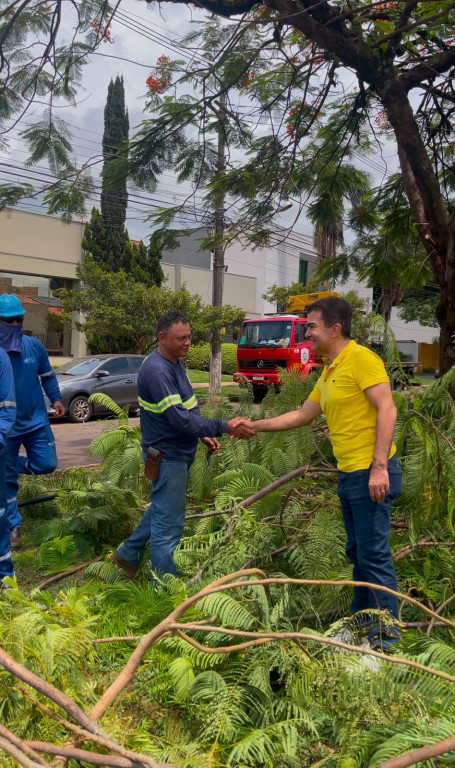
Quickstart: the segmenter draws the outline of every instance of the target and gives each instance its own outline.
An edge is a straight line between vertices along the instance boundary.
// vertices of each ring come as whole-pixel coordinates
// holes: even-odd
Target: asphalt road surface
[[[84,424],[72,424],[65,419],[61,421],[52,420],[51,427],[55,437],[58,459],[58,469],[62,469],[99,463],[100,459],[96,459],[92,457],[88,457],[86,452],[87,446],[91,443],[94,438],[103,433],[110,424],[115,424],[116,420],[111,420],[105,418],[95,419]],[[129,423],[132,425],[139,425],[139,418],[130,418]]]

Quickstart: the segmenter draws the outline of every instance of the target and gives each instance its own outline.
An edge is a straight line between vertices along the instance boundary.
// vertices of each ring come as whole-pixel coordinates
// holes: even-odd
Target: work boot
[[[117,567],[121,569],[130,580],[135,580],[139,567],[125,560],[119,556],[118,551],[114,551],[110,559]]]
[[[16,551],[22,548],[21,528],[18,527],[11,529],[10,533],[11,545],[12,550]]]

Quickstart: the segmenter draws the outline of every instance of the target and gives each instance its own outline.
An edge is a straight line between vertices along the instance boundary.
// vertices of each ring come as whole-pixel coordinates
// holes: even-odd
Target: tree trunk
[[[210,375],[209,394],[217,394],[221,393],[221,366],[222,354],[221,343],[212,343],[210,357]]]
[[[217,201],[215,213],[215,243],[213,263],[213,281],[212,302],[213,306],[222,307],[223,303],[224,257],[225,246],[222,241],[224,230],[224,194],[221,194]],[[211,348],[209,394],[221,394],[221,346],[220,337],[221,329],[215,329],[216,338],[212,340]],[[225,138],[224,131],[225,109],[225,96],[220,98],[220,108],[218,114],[220,125],[218,134],[217,163],[217,173],[223,173],[225,169]]]
[[[327,227],[320,225],[316,229],[315,244],[317,251],[317,260],[318,266],[328,259],[332,259],[336,257],[337,236],[333,226]],[[322,291],[330,291],[333,287],[333,281],[330,277],[325,280],[320,282],[320,287]]]
[[[405,190],[415,219],[415,224],[425,248],[436,280],[441,290],[441,296],[436,313],[440,328],[440,370],[442,374],[448,371],[455,362],[455,293],[453,289],[455,278],[455,237],[454,220],[449,214],[441,192],[438,179],[430,161],[415,119],[405,86],[398,79],[394,78],[387,82],[385,89],[378,91],[390,122],[394,130]]]
[[[390,321],[392,307],[399,305],[403,292],[397,284],[393,284],[389,287],[381,287],[382,297],[381,295],[382,314],[387,323]]]

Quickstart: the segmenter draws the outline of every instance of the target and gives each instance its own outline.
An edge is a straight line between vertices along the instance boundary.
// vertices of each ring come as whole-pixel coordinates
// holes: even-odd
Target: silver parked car
[[[106,409],[99,404],[89,403],[88,399],[90,395],[99,392],[107,395],[117,404],[122,407],[128,404],[132,410],[138,408],[138,398],[137,383],[138,373],[145,356],[129,354],[104,354],[75,359],[55,370],[62,397],[62,401],[67,411],[68,418],[71,422],[80,423],[88,421],[93,414],[106,413]],[[49,416],[53,416],[53,408],[46,397]]]

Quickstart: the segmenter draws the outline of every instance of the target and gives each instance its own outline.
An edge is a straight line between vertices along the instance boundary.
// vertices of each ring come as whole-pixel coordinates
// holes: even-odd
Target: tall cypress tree
[[[121,266],[122,256],[128,237],[125,227],[126,214],[128,201],[126,178],[118,162],[112,162],[119,151],[124,150],[128,139],[129,123],[128,115],[125,103],[125,96],[123,78],[118,76],[114,81],[110,81],[104,113],[103,158],[101,205],[101,214],[106,234],[106,266],[116,272]]]

